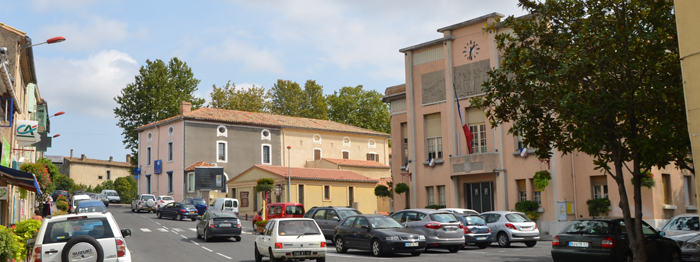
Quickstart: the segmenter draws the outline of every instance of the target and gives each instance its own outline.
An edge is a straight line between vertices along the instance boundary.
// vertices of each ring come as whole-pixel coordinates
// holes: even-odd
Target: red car
[[[266,218],[267,220],[275,218],[301,218],[305,215],[305,210],[303,204],[295,203],[273,203],[266,206],[267,217]],[[252,223],[253,228],[255,228],[255,222],[262,220],[262,210],[259,210],[257,214],[254,217]]]

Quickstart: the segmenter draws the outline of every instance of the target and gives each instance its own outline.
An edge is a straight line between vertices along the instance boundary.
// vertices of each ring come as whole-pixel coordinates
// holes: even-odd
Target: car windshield
[[[188,209],[196,209],[194,205],[190,204],[183,204],[183,208]]]
[[[350,216],[362,214],[362,213],[356,210],[338,210],[338,212],[340,215],[340,216],[344,218]]]
[[[206,202],[202,199],[194,199],[193,201],[192,199],[192,204],[195,205],[206,205]]]
[[[681,217],[677,217],[668,222],[664,227],[663,230],[669,230],[690,231],[696,231],[700,230],[699,225],[699,220],[698,216],[683,216]]]
[[[486,223],[483,218],[476,216],[464,216],[467,226],[476,225],[482,226],[487,224]]]
[[[609,222],[601,221],[592,220],[588,221],[573,221],[568,224],[561,232],[565,234],[579,234],[584,235],[582,234],[591,235],[607,235],[610,233],[610,229]]]
[[[43,244],[57,243],[62,242],[67,242],[72,238],[78,236],[90,236],[97,239],[108,238],[113,238],[114,236],[106,218],[102,217],[103,218],[88,218],[67,220],[51,222],[47,225],[43,240]]]
[[[395,220],[389,217],[369,217],[368,219],[373,228],[378,229],[398,228],[402,228],[404,227]]]
[[[292,215],[300,215],[304,214],[304,210],[303,206],[287,206],[286,209],[286,213]]]
[[[108,196],[105,194],[98,194],[97,197],[100,198],[105,198]]]
[[[278,228],[278,234],[281,236],[290,235],[294,236],[301,235],[319,235],[321,234],[316,223],[312,220],[280,220]]]
[[[155,196],[149,195],[151,196],[147,195],[145,195],[141,198],[144,200],[155,200]]]
[[[107,192],[105,193],[109,196],[120,196],[115,192]]]
[[[523,214],[517,213],[510,213],[505,215],[506,219],[510,222],[533,222]]]
[[[174,198],[167,196],[165,196],[161,198],[162,200],[173,201],[174,199]]]
[[[436,214],[431,214],[430,216],[431,220],[438,222],[445,223],[454,223],[459,222],[458,220],[453,214],[449,213],[438,213]]]

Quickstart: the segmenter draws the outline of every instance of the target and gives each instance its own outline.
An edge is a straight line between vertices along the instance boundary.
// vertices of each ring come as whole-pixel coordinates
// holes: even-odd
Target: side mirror
[[[340,221],[339,217],[335,216],[333,216],[332,220],[336,221]]]
[[[401,224],[405,227],[407,227],[407,224],[405,223]]]
[[[131,229],[123,229],[121,230],[122,236],[126,238],[131,236],[132,234]]]
[[[659,231],[658,234],[659,236],[664,237],[665,236],[665,232],[663,231]]]
[[[35,238],[30,238],[32,239],[27,239],[26,242],[26,246],[30,248],[33,248],[35,244],[36,240]]]
[[[362,225],[361,228],[364,229],[369,229],[367,225]]]

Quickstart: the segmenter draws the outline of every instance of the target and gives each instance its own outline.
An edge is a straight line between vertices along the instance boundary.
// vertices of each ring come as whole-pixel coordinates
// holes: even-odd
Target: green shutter
[[[36,112],[35,111],[35,107],[36,103],[35,94],[36,85],[32,83],[29,83],[27,89],[27,108],[30,113]]]

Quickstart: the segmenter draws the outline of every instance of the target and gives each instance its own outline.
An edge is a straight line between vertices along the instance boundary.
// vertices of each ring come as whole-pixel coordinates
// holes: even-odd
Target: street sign
[[[280,186],[279,184],[275,186],[275,194],[276,196],[280,196],[281,192],[281,184]]]
[[[154,161],[154,173],[157,174],[161,174],[162,172],[162,160],[159,159]]]

